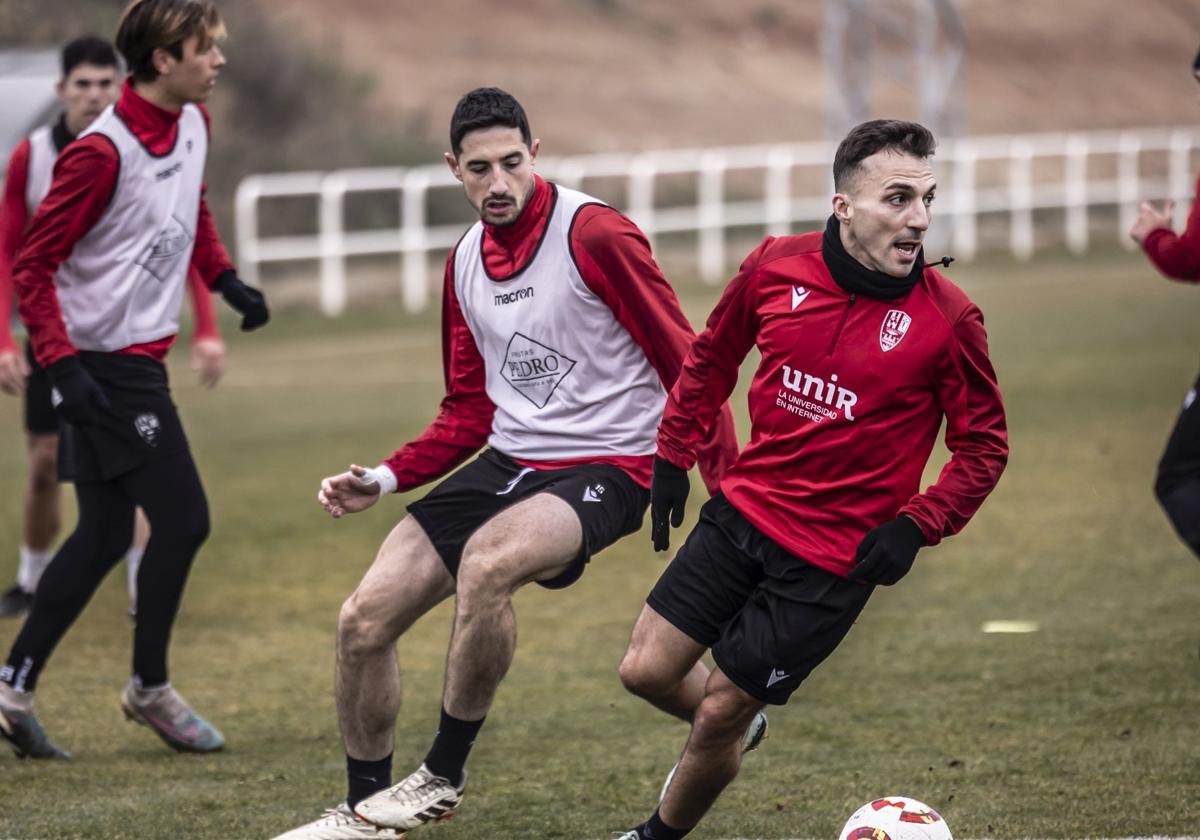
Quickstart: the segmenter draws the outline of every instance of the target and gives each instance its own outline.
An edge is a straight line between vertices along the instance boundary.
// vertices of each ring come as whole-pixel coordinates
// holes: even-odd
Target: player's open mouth
[[[899,251],[901,258],[905,260],[914,259],[920,247],[920,242],[915,240],[909,241],[900,241],[895,244],[896,251]]]
[[[485,209],[494,213],[501,213],[506,211],[511,208],[513,202],[507,201],[489,201],[485,203]]]

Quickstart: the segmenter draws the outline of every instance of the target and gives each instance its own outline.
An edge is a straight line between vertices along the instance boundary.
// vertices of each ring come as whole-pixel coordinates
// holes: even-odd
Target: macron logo
[[[795,311],[798,306],[803,303],[810,293],[810,291],[801,286],[794,286],[791,291],[791,310]]]
[[[777,669],[773,669],[767,680],[766,686],[769,688],[781,681],[788,678],[787,674],[781,670]]]
[[[582,502],[596,502],[598,503],[603,501],[602,496],[605,491],[604,484],[597,484],[594,486],[589,486],[585,488],[582,498]]]

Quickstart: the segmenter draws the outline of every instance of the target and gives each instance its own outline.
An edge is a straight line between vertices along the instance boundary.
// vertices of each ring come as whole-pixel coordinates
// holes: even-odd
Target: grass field
[[[1009,412],[1012,458],[1000,486],[965,533],[921,554],[914,572],[897,587],[879,591],[845,644],[772,719],[771,736],[693,837],[833,838],[855,807],[884,793],[913,795],[940,809],[958,837],[1101,837],[1200,834],[1200,567],[1177,540],[1150,494],[1154,465],[1198,364],[1200,290],[1169,285],[1133,256],[1110,252],[1083,260],[1050,255],[1031,265],[980,263],[950,272],[983,307]],[[210,496],[215,527],[193,574],[172,651],[174,683],[228,736],[228,750],[208,757],[176,755],[121,718],[117,701],[131,654],[122,575],[112,575],[48,667],[37,698],[50,735],[77,755],[72,763],[19,762],[0,754],[0,838],[213,838],[267,838],[311,818],[343,797],[342,758],[331,696],[333,639],[337,610],[403,508],[399,498],[357,517],[333,522],[315,504],[317,480],[352,461],[375,463],[430,419],[442,387],[436,324],[383,305],[331,322],[305,313],[284,313],[260,336],[231,335],[231,371],[216,392],[199,390],[177,350],[174,386]],[[596,840],[645,818],[687,730],[624,693],[614,673],[643,597],[663,567],[644,531],[599,556],[581,582],[565,592],[523,591],[518,595],[519,653],[471,759],[471,790],[457,819],[414,834],[452,840],[538,837]],[[406,701],[397,729],[396,770],[402,776],[423,757],[436,722],[450,611],[446,606],[419,623],[401,645]],[[18,403],[0,401],[0,432],[13,443],[0,452],[2,582],[15,567],[22,465]],[[714,299],[714,290],[684,285],[685,308],[698,323]],[[984,621],[1037,621],[1040,630],[1026,635],[983,634]],[[6,651],[18,625],[4,623],[0,642]]]

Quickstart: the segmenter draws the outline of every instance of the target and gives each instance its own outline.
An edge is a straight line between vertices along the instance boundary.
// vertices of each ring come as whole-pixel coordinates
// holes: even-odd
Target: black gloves
[[[232,269],[228,269],[218,276],[213,286],[215,290],[219,291],[226,302],[235,310],[243,315],[241,331],[251,331],[269,322],[269,311],[263,294],[258,290],[245,284]]]
[[[112,412],[112,407],[104,393],[76,356],[72,355],[58,360],[48,366],[46,370],[52,384],[51,401],[60,416],[72,424],[82,426],[91,425],[97,421],[99,412]]]
[[[918,550],[925,544],[924,535],[916,522],[907,516],[901,515],[895,519],[871,530],[863,537],[856,551],[854,567],[847,576],[847,580],[874,585],[892,585],[898,582],[911,568]]]
[[[690,490],[690,482],[686,470],[681,469],[665,459],[655,455],[654,459],[650,501],[653,546],[656,551],[663,551],[669,548],[669,526],[679,527],[683,521],[686,501]]]

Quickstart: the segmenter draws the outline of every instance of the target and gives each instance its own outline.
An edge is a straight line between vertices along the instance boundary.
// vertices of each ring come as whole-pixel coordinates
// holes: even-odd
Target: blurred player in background
[[[29,609],[40,576],[54,555],[53,546],[61,526],[61,492],[58,477],[58,421],[50,401],[50,386],[44,370],[37,364],[28,341],[23,352],[15,344],[10,327],[13,301],[12,268],[30,221],[49,189],[57,156],[119,96],[120,84],[117,53],[109,42],[93,36],[83,36],[68,43],[61,52],[62,78],[56,87],[63,111],[56,123],[39,128],[14,148],[5,176],[3,196],[0,200],[0,390],[13,395],[23,395],[30,472],[23,500],[22,538],[16,582],[0,598],[0,617],[15,617]],[[214,387],[224,370],[225,350],[213,313],[211,294],[195,271],[188,278],[195,316],[192,362],[205,386]],[[134,542],[125,556],[131,611],[135,605],[137,568],[148,537],[148,525],[140,512]]]
[[[485,88],[466,93],[453,112],[447,161],[480,218],[447,259],[443,296],[444,369],[447,392],[437,417],[424,433],[371,470],[357,466],[323,481],[318,501],[335,517],[368,509],[388,493],[410,490],[447,474],[486,444],[483,454],[414,503],[383,544],[374,563],[341,611],[338,628],[336,697],[347,764],[348,800],[316,821],[281,836],[288,839],[396,838],[408,829],[454,813],[465,789],[467,756],[516,651],[513,591],[533,581],[552,590],[569,586],[581,576],[590,557],[640,527],[647,504],[655,434],[666,397],[694,335],[642,232],[632,222],[593,198],[546,182],[533,171],[539,146],[517,99],[499,89]],[[401,697],[395,642],[418,618],[454,594],[456,607],[438,731],[420,768],[391,787],[394,730]],[[702,475],[711,489],[736,451],[731,413],[719,407],[699,448]]]
[[[852,129],[835,156],[833,212],[824,231],[767,239],[742,263],[691,350],[665,407],[650,493],[654,549],[668,548],[670,526],[681,525],[696,448],[734,387],[742,360],[756,346],[762,355],[748,394],[752,426],[749,443],[725,475],[718,495],[703,506],[699,522],[650,593],[619,671],[628,690],[692,723],[690,737],[650,819],[623,835],[621,840],[678,840],[694,828],[739,770],[748,725],[766,704],[784,704],[803,681],[841,642],[877,585],[894,585],[908,572],[919,549],[960,531],[990,493],[1007,463],[1006,421],[980,311],[962,291],[924,263],[923,248],[936,186],[929,160],[936,144],[928,129],[914,123],[879,120]],[[944,418],[950,459],[934,485],[920,494],[919,483]],[[709,648],[717,665],[711,671],[699,660]]]
[[[238,279],[203,198],[203,175],[209,140],[208,113],[199,105],[209,97],[225,60],[217,42],[225,34],[220,15],[210,0],[134,0],[122,14],[115,42],[132,73],[117,102],[60,154],[49,191],[36,213],[12,274],[35,359],[46,369],[60,423],[60,471],[75,484],[79,522],[43,574],[29,615],[0,670],[0,733],[19,755],[48,758],[67,755],[49,741],[34,713],[34,689],[47,660],[106,575],[131,543],[135,506],[144,509],[152,531],[141,568],[131,679],[120,697],[125,716],[149,727],[175,750],[206,752],[222,748],[224,737],[190,708],[168,681],[167,653],[172,628],[191,564],[209,529],[207,501],[169,390],[164,359],[177,333],[180,306],[190,267],[243,316],[242,329],[254,329],[269,320],[264,298]]]
[[[1185,396],[1182,410],[1158,465],[1154,493],[1182,539],[1196,555],[1200,558],[1200,406],[1197,402],[1200,382],[1199,378]],[[1172,279],[1194,283],[1200,281],[1200,181],[1197,182],[1197,200],[1193,203],[1183,235],[1178,235],[1171,229],[1174,201],[1167,201],[1161,209],[1148,202],[1141,203],[1138,217],[1130,232],[1132,238],[1141,246],[1152,263],[1162,274]],[[1200,52],[1192,66],[1193,77],[1200,84]]]

